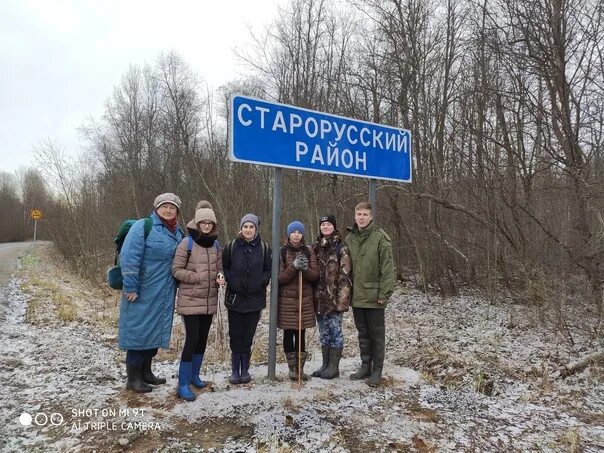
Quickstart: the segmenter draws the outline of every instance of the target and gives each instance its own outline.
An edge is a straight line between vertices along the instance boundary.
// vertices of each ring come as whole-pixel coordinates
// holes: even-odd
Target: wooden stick
[[[299,306],[298,329],[298,358],[297,356],[298,362],[298,385],[301,386],[301,341],[302,319],[302,312],[303,290],[303,275],[302,271],[299,271]]]
[[[561,378],[565,378],[572,375],[582,371],[588,367],[592,365],[604,365],[604,351],[601,351],[584,358],[578,362],[571,364],[566,365],[560,369],[559,374]]]

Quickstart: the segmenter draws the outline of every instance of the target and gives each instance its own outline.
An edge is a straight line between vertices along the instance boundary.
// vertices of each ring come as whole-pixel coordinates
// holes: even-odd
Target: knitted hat
[[[155,211],[161,205],[165,203],[169,203],[175,205],[180,212],[181,204],[181,199],[176,195],[172,193],[165,193],[156,197],[153,204]]]
[[[255,224],[256,230],[258,230],[259,222],[259,218],[255,215],[251,213],[249,213],[244,215],[241,219],[240,224],[240,228],[242,228],[245,223],[248,222]]]
[[[304,230],[304,226],[301,222],[296,220],[290,223],[287,228],[287,236],[289,237],[293,231],[299,231],[303,236],[305,232]]]
[[[206,200],[201,200],[197,203],[196,210],[203,208],[206,208],[213,209],[213,208],[210,202]]]
[[[217,222],[215,214],[213,210],[208,208],[203,208],[196,210],[195,214],[194,221],[196,225],[200,223],[198,222],[205,221],[210,221],[214,223],[215,224],[217,224]]]
[[[320,226],[323,222],[327,222],[331,223],[335,230],[337,228],[335,215],[331,214],[328,214],[330,215],[322,216],[320,219]]]

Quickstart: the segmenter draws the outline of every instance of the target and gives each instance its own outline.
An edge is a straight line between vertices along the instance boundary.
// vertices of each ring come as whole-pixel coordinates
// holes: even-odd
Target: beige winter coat
[[[190,257],[187,262],[188,237],[183,239],[177,248],[172,267],[173,276],[180,282],[176,303],[177,313],[181,315],[213,314],[217,313],[218,293],[217,275],[222,272],[222,257],[215,244],[205,248],[199,244],[200,233],[193,221],[186,226],[194,239]],[[213,230],[210,235],[214,234]]]

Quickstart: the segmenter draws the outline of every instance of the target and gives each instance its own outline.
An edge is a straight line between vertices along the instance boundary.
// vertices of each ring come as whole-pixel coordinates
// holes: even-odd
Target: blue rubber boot
[[[207,386],[206,382],[200,378],[200,371],[203,360],[204,354],[194,354],[192,357],[192,372],[191,383],[196,387],[201,389]]]
[[[229,383],[236,385],[241,383],[240,367],[241,361],[241,353],[232,353],[232,373],[229,379]]]
[[[194,393],[190,390],[189,384],[191,383],[192,367],[192,362],[185,362],[181,361],[179,367],[178,384],[177,393],[179,397],[187,401],[194,401],[196,397]]]
[[[241,383],[249,383],[252,379],[251,375],[249,373],[250,360],[250,356],[245,353],[241,353],[241,368],[240,379]]]

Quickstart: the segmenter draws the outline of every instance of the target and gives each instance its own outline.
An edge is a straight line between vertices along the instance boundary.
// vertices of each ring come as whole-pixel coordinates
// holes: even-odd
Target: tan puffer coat
[[[280,252],[279,260],[280,264],[278,281],[279,285],[278,312],[278,328],[285,330],[298,330],[299,302],[299,280],[298,273],[293,266],[293,262],[298,253],[303,253],[301,248],[294,248],[288,240],[284,246],[287,249],[284,263]],[[302,329],[311,328],[315,326],[315,316],[313,290],[312,282],[318,280],[319,276],[318,263],[315,255],[311,248],[304,245],[302,246],[307,248],[309,255],[309,269],[303,273],[302,296]]]
[[[175,278],[180,281],[176,305],[177,313],[181,315],[217,314],[218,294],[217,274],[222,272],[222,254],[208,237],[203,238],[192,220],[186,227],[194,240],[190,256],[187,264],[188,238],[184,238],[177,248],[173,263],[172,272]],[[213,237],[214,229],[208,236]],[[204,243],[207,247],[201,246],[200,243]]]

